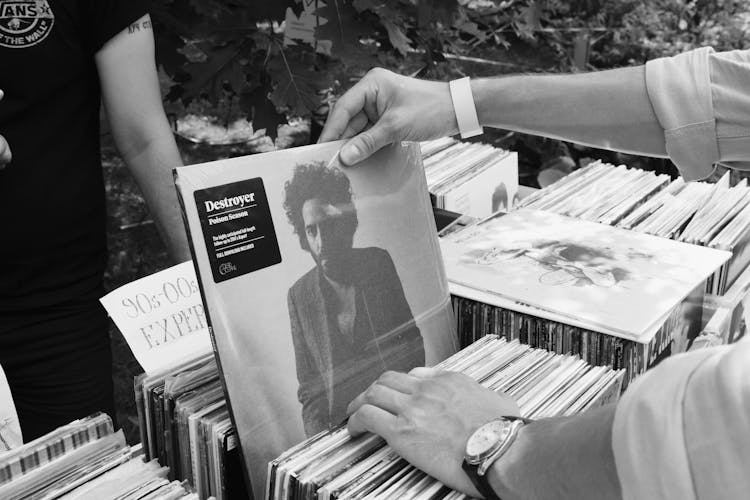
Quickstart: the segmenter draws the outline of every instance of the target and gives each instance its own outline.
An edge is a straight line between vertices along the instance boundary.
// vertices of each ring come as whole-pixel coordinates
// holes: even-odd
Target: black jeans
[[[24,443],[32,440],[74,420],[99,411],[105,412],[115,419],[112,374],[112,363],[107,314],[97,300],[90,299],[20,312],[0,312],[0,365],[5,371],[22,428]]]

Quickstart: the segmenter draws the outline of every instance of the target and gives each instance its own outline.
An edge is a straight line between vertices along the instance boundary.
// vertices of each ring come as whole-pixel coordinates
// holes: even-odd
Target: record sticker
[[[215,284],[252,272],[266,268],[281,262],[280,251],[263,183],[261,178],[255,178],[199,190],[194,194],[207,251]]]

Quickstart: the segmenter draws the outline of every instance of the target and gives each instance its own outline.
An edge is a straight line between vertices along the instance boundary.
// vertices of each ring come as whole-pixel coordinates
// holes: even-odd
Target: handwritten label
[[[186,262],[125,285],[103,297],[101,302],[125,338],[138,361],[146,372],[150,373],[183,360],[208,352],[212,349],[207,323],[195,272],[192,262]]]

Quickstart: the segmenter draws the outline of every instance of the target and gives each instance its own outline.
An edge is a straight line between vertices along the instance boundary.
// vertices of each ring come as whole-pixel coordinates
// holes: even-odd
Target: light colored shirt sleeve
[[[747,498],[750,487],[750,345],[750,336],[733,345],[702,349],[669,358],[639,378],[625,393],[617,408],[614,421],[612,443],[617,471],[624,500],[637,499],[728,499]]]
[[[652,60],[646,63],[646,83],[647,91],[657,118],[664,130],[667,153],[680,170],[685,180],[696,180],[709,176],[718,162],[733,168],[750,170],[750,49],[716,53],[709,46],[671,57]]]

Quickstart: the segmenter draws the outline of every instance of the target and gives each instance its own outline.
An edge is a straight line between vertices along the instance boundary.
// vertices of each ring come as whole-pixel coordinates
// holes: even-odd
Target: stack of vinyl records
[[[499,210],[510,210],[518,201],[518,166],[517,153],[504,150],[486,144],[461,142],[449,137],[421,143],[421,148],[428,188],[432,202],[435,207],[480,218],[485,217]]]
[[[733,187],[729,187],[729,172],[716,184],[697,182],[686,183],[682,178],[671,180],[668,176],[626,167],[595,162],[571,174],[548,187],[523,200],[519,205],[624,228],[698,245],[731,251],[733,256],[707,283],[707,293],[723,295],[745,269],[750,261],[750,190],[745,179]]]
[[[215,360],[212,354],[191,360],[156,374],[138,376],[134,383],[143,447],[146,459],[158,459],[159,463],[169,468],[169,478],[185,481],[192,486],[201,500],[212,496],[218,499],[247,498],[236,431],[231,421]]]
[[[465,345],[490,332],[559,353],[573,353],[596,365],[607,365],[626,370],[624,385],[668,354],[685,351],[700,332],[705,281],[729,258],[730,253],[548,212],[523,208],[506,215],[499,214],[440,239],[461,343]]]
[[[266,500],[358,499],[435,499],[452,500],[469,498],[445,486],[401,459],[381,438],[369,434],[353,439],[344,427],[333,430],[321,432],[287,451],[269,464],[266,488]],[[623,372],[606,367],[595,367],[574,356],[556,354],[493,336],[487,336],[437,365],[443,369],[465,373],[492,390],[501,391],[515,398],[524,417],[533,418],[569,415],[616,400],[619,396]]]
[[[126,445],[122,431],[114,432],[111,419],[107,415],[97,414],[71,423],[33,441],[0,456],[0,497],[5,500],[28,499],[130,499],[197,499],[196,495],[189,493],[187,486],[178,481],[170,481],[167,477],[168,471],[154,461],[146,463],[142,460],[140,446],[132,447]]]

